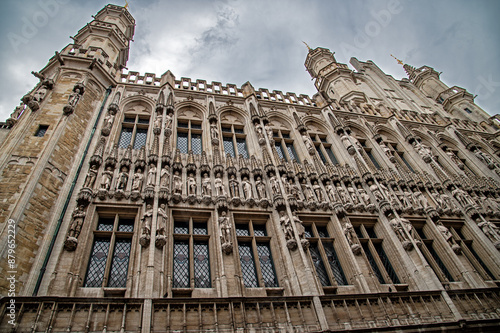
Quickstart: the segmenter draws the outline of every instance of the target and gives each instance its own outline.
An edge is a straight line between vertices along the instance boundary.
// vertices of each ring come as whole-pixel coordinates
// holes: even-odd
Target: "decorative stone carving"
[[[309,248],[310,244],[310,243],[305,237],[305,229],[301,220],[296,216],[295,212],[293,212],[292,215],[292,219],[294,223],[296,229],[303,249],[305,249]]]
[[[346,238],[350,246],[352,251],[355,255],[359,255],[361,252],[361,245],[360,245],[355,231],[354,228],[350,222],[346,217],[344,220],[343,231]]]
[[[255,182],[257,192],[257,196],[259,200],[268,198],[267,197],[266,192],[266,187],[264,182],[260,176],[257,176],[257,178]]]
[[[212,195],[212,189],[211,180],[207,173],[205,173],[203,174],[202,185],[202,196],[207,197],[211,197]]]
[[[76,249],[78,242],[78,238],[82,228],[86,214],[84,205],[80,205],[75,208],[72,214],[72,220],[68,234],[67,238],[64,243],[64,248],[68,251],[73,251]]]
[[[218,172],[216,175],[216,177],[214,180],[214,184],[216,196],[226,196],[226,194],[221,176]]]
[[[227,255],[231,254],[233,250],[232,240],[231,235],[232,228],[231,223],[229,217],[226,216],[226,211],[223,210],[219,218],[220,235],[221,239],[221,244],[223,252]]]
[[[312,142],[311,138],[305,133],[302,134],[302,139],[310,155],[314,155],[315,154],[315,150],[314,145]]]
[[[271,127],[270,128],[269,124],[265,124],[264,127],[266,133],[270,143],[273,144],[274,142],[273,135],[273,131]]]
[[[211,125],[210,123],[210,130],[211,138],[212,140],[216,140],[218,142],[219,137],[219,133],[217,128],[217,124],[216,123],[212,123]]]
[[[68,103],[64,106],[63,111],[66,115],[73,113],[75,108],[81,97],[84,93],[85,88],[83,84],[84,83],[79,82],[74,86],[73,91],[73,93],[71,93],[68,99]]]
[[[126,188],[128,181],[129,175],[129,171],[127,167],[126,166],[122,166],[121,171],[118,175],[118,179],[116,187],[117,192],[118,191],[122,191],[122,192],[126,190]]]
[[[160,187],[163,188],[167,188],[169,187],[170,179],[170,173],[169,166],[166,165],[161,169],[160,174]]]
[[[230,177],[229,184],[230,196],[234,198],[238,198],[240,197],[239,188],[239,183],[234,174]]]
[[[312,187],[318,201],[318,202],[322,202],[325,201],[324,195],[320,185],[319,185],[318,181],[314,181],[314,183]]]
[[[400,217],[393,216],[393,217],[389,222],[390,225],[406,251],[410,251],[413,247],[413,243],[409,237],[411,237],[417,244],[417,245],[421,244],[420,240],[415,236],[415,231],[410,221],[404,218]]]
[[[135,170],[134,177],[132,185],[132,191],[136,191],[140,192],[142,188],[142,184],[144,176],[142,170],[139,168]]]
[[[308,201],[314,201],[315,199],[313,191],[311,185],[309,185],[305,179],[302,181],[301,188],[302,186],[302,191],[304,194],[305,200]]]
[[[422,158],[423,158],[424,162],[429,163],[432,161],[433,157],[432,152],[429,147],[428,147],[417,140],[414,140],[412,144],[415,149]]]
[[[110,134],[115,116],[113,113],[109,112],[108,112],[104,119],[103,126],[101,132],[103,136],[107,136]]]
[[[334,186],[332,185],[330,181],[327,181],[325,187],[327,194],[329,198],[332,203],[335,203],[340,201],[340,199],[336,191]]]
[[[187,190],[188,196],[196,196],[197,185],[196,180],[194,174],[190,173],[188,176],[187,181]]]
[[[244,196],[246,200],[252,199],[253,197],[252,189],[252,185],[248,179],[247,177],[244,177],[242,181],[242,187]]]
[[[89,169],[85,179],[83,187],[86,188],[92,189],[94,186],[97,176],[97,165],[93,164],[92,164]]]
[[[146,209],[141,219],[142,223],[142,232],[139,241],[140,245],[144,247],[148,246],[150,242],[151,232],[151,227],[153,211],[152,206],[151,204],[147,204]]]
[[[175,171],[175,172],[173,176],[173,194],[181,195],[182,193],[182,178],[179,172],[180,171]]]
[[[293,228],[291,224],[290,219],[287,215],[285,210],[281,210],[283,211],[280,211],[280,222],[283,232],[285,236],[287,247],[291,250],[295,250],[297,247],[297,243],[295,239],[294,234]]]
[[[165,209],[165,204],[161,203],[160,206],[158,210],[157,221],[157,225],[155,241],[155,247],[161,249],[166,243],[167,238],[166,237],[166,225],[168,221],[168,216]]]
[[[111,184],[113,176],[113,169],[111,166],[107,166],[106,169],[102,174],[100,187],[102,190],[109,191]]]
[[[457,187],[454,187],[456,188],[452,190],[452,194],[454,198],[458,201],[461,206],[465,208],[466,207],[469,205],[475,206],[474,205],[474,203],[470,197],[466,192],[461,189]]]
[[[445,240],[451,247],[453,251],[457,254],[461,254],[461,248],[456,242],[453,238],[452,234],[447,227],[445,227],[441,222],[437,222],[437,227],[439,231],[442,235]]]
[[[274,195],[282,194],[281,193],[281,191],[277,177],[273,173],[269,174],[271,175],[269,179],[270,181],[272,191]]]
[[[493,243],[498,250],[500,250],[500,239],[499,228],[495,226],[496,225],[488,221],[483,221],[478,224],[478,226],[483,232]]]

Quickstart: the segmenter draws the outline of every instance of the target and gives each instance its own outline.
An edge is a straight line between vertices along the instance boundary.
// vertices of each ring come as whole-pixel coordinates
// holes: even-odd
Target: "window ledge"
[[[283,296],[284,288],[280,287],[269,287],[271,288],[266,288],[267,297],[268,296]]]
[[[325,294],[325,295],[336,294],[337,294],[337,291],[338,287],[336,286],[323,286],[323,290]]]
[[[192,293],[193,290],[190,288],[174,288],[176,289],[172,289],[172,297],[191,297]]]
[[[125,296],[126,288],[116,288],[107,287],[103,288],[105,297],[106,296],[117,297],[123,297]]]

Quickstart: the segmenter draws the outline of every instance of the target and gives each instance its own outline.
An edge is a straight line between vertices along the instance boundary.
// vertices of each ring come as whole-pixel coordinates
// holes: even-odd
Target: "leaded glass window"
[[[190,279],[189,258],[189,242],[183,241],[174,241],[174,246],[173,281],[173,288],[189,288]]]
[[[338,162],[332,150],[333,146],[329,143],[328,142],[326,136],[323,134],[311,134],[310,132],[310,136],[313,143],[319,156],[323,163],[325,163],[330,162],[334,164],[338,164]],[[325,157],[328,156],[328,159]]]
[[[416,230],[421,239],[422,245],[420,249],[425,258],[440,280],[442,282],[453,282],[454,279],[447,267],[438,254],[434,248],[434,241],[429,233],[429,237],[427,237],[428,234],[424,232],[423,228],[419,226]]]
[[[266,287],[270,288],[279,286],[274,266],[270,244],[271,239],[268,235],[266,225],[266,220],[261,217],[249,220],[245,217],[235,216],[235,227],[238,244],[238,249],[240,260],[240,264],[241,272],[245,286],[249,288],[262,287]]]
[[[235,151],[233,141],[231,137],[224,137],[223,140],[223,144],[225,153],[231,155],[229,156],[235,157]]]
[[[243,279],[246,287],[258,287],[258,283],[252,250],[252,247],[250,243],[238,243],[238,247],[240,255],[240,261]]]
[[[132,114],[130,115],[125,115],[123,122],[118,144],[118,148],[126,148],[130,145],[132,145],[134,149],[139,149],[146,145],[147,139],[147,135],[149,122],[149,118]]]
[[[399,284],[400,282],[398,276],[390,261],[389,257],[387,256],[383,247],[383,239],[379,238],[375,232],[374,223],[372,224],[359,224],[355,226],[355,229],[360,241],[365,254],[374,274],[381,284],[392,284],[390,283]]]
[[[304,235],[309,240],[310,244],[309,252],[319,280],[323,286],[346,285],[348,284],[341,265],[334,248],[334,239],[330,235],[328,231],[328,220],[320,221],[319,222],[307,217],[303,217],[305,230]]]
[[[145,146],[147,138],[147,129],[137,129],[137,130],[134,142],[134,149],[139,149]]]
[[[295,159],[296,161],[300,163],[300,160],[296,152],[294,147],[293,140],[290,136],[290,133],[282,130],[274,130],[273,134],[275,142],[275,147],[279,157],[289,162]]]
[[[174,212],[174,225],[173,266],[173,277],[172,288],[211,288],[211,274],[209,249],[210,233],[208,227],[207,218],[200,217],[198,213],[195,217],[186,216],[190,213],[184,212]]]
[[[111,214],[104,214],[98,218],[96,229],[94,232],[94,238],[85,280],[84,287],[104,287],[125,288],[126,286],[129,267],[129,263],[133,233],[134,233],[135,213],[128,212],[115,215]]]
[[[475,248],[478,244],[469,237],[465,237],[464,233],[467,235],[471,233],[464,232],[466,231],[465,229],[463,234],[461,230],[468,227],[462,226],[454,226],[449,228],[453,235],[455,239],[460,245],[462,249],[464,254],[467,258],[484,280],[498,280],[495,275],[490,269],[487,265],[495,266],[494,263],[491,263],[491,258],[487,256],[481,258],[476,251]]]
[[[188,133],[184,133],[180,132],[177,137],[177,147],[180,151],[182,153],[187,154],[188,152],[189,147],[188,144]]]
[[[202,127],[201,122],[185,119],[180,119],[177,123],[177,147],[181,153],[187,154],[191,149],[193,152],[193,154],[200,155],[203,149],[202,140]]]
[[[221,126],[223,134],[223,146],[225,154],[230,154],[233,158],[241,155],[245,158],[248,158],[249,156],[246,143],[246,135],[244,134],[244,130],[242,126],[231,124],[224,124]]]
[[[122,128],[119,141],[119,148],[126,148],[130,145],[132,137],[133,129],[134,128],[128,128],[124,127],[126,128]]]
[[[131,239],[119,239],[115,241],[115,245],[111,268],[110,276],[108,286],[111,287],[126,287],[127,276],[128,268],[131,246]]]

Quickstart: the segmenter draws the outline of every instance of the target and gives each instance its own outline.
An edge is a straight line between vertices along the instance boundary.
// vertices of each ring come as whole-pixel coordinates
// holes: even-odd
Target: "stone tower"
[[[445,86],[432,68],[404,66],[410,78],[395,80],[371,61],[350,60],[355,71],[338,62],[327,48],[308,49],[305,65],[318,91],[313,97],[254,88],[249,81],[241,86],[175,77],[172,72],[143,74],[125,69],[135,23],[127,9],[109,4],[35,75],[41,79],[1,128],[0,165],[0,277],[0,314],[0,331],[65,332],[325,332],[343,330],[376,331],[496,331],[500,321],[500,126],[475,104],[465,89]]]
[[[89,143],[92,138],[92,130],[101,115],[100,110],[110,94],[109,87],[115,84],[115,79],[127,62],[130,43],[134,32],[135,21],[125,8],[108,5],[95,16],[94,20],[81,29],[74,38],[74,42],[55,54],[44,68],[35,74],[41,80],[32,90],[22,98],[24,105],[9,121],[14,125],[1,147],[0,163],[1,185],[0,191],[1,201],[0,219],[4,225],[10,218],[17,223],[17,269],[20,294],[31,294],[37,278],[32,274],[43,267],[45,254],[52,245],[47,241],[59,230],[61,221],[67,208],[66,196],[71,195],[82,157],[87,153]],[[0,239],[1,252],[4,256],[8,250],[8,228],[2,228]],[[5,260],[0,265],[0,274],[5,275],[9,269]],[[0,290],[6,291],[6,280],[1,280]]]

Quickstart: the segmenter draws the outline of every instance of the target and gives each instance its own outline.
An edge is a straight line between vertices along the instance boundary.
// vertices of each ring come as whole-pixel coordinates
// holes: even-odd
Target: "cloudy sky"
[[[128,69],[135,71],[161,74],[170,69],[177,78],[184,77],[241,85],[248,80],[254,87],[314,95],[315,89],[304,67],[307,49],[301,41],[305,41],[312,47],[322,46],[333,51],[338,62],[347,63],[352,56],[364,61],[373,60],[382,70],[398,79],[406,76],[403,69],[390,57],[391,53],[414,66],[428,65],[443,73],[441,77],[446,84],[464,87],[473,94],[477,94],[476,103],[492,115],[500,113],[500,1],[494,0],[461,1],[457,0],[354,0],[350,1],[306,0],[192,0],[129,0],[129,10],[136,20],[136,33],[132,44]],[[0,121],[4,121],[19,103],[19,99],[39,81],[29,73],[40,70],[51,56],[71,42],[70,38],[109,2],[105,0],[82,1],[72,0],[2,0],[0,15]],[[125,0],[115,0],[115,4],[124,6]]]

